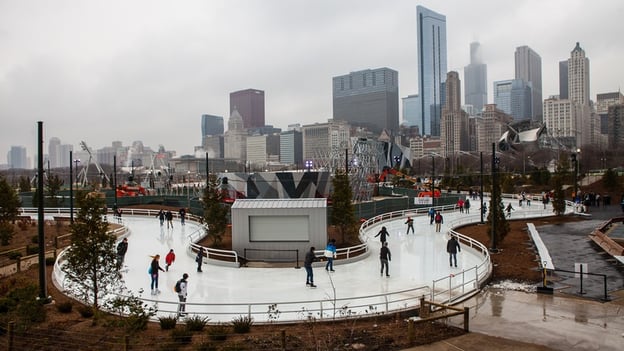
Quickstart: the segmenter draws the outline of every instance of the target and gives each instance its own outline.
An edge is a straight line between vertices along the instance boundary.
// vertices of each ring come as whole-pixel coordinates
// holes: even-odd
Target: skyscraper
[[[500,110],[507,114],[512,116],[514,122],[531,119],[532,113],[532,102],[531,85],[522,79],[513,79],[515,80],[494,81],[494,102]]]
[[[64,155],[61,155],[61,142],[59,138],[55,137],[51,137],[48,143],[48,153],[49,167],[54,168],[61,167],[61,157]]]
[[[392,131],[398,131],[399,117],[398,72],[388,68],[380,68],[352,72],[347,75],[333,77],[333,118],[337,120],[346,121],[351,125],[365,127],[374,132],[378,133],[385,129]]]
[[[567,62],[568,62],[568,84],[569,98],[581,105],[589,105],[590,100],[589,81],[589,60],[585,55],[585,51],[580,46],[577,41],[575,48],[571,51],[571,55]]]
[[[452,71],[447,74],[446,83],[446,102],[442,110],[441,121],[441,134],[440,139],[442,144],[443,154],[451,163],[447,165],[451,170],[455,170],[456,162],[455,157],[459,151],[470,151],[470,144],[468,134],[468,115],[465,111],[461,109],[461,83],[457,72]]]
[[[569,61],[565,60],[559,62],[559,98],[562,99],[568,99],[568,62]]]
[[[219,135],[223,135],[224,131],[224,122],[223,117],[219,116],[204,114],[201,119],[201,128],[202,138],[210,135],[213,136]]]
[[[543,116],[542,83],[541,57],[533,50],[527,46],[516,47],[515,56],[515,78],[524,80],[525,82],[530,83],[532,99],[532,113],[531,117],[533,121],[542,121]]]
[[[481,111],[487,102],[487,65],[482,63],[480,44],[477,42],[470,43],[470,64],[464,67],[465,104],[470,105],[477,111]]]
[[[418,125],[422,135],[427,135],[440,136],[440,121],[442,104],[441,93],[441,85],[446,80],[447,66],[446,27],[446,20],[445,16],[437,13],[421,6],[417,6],[417,30],[418,52],[419,92],[421,103],[421,120]]]
[[[243,128],[250,128],[263,127],[265,124],[265,98],[264,91],[253,89],[248,89],[230,93],[230,114],[236,107],[243,120]]]
[[[25,169],[29,168],[26,148],[22,146],[11,146],[11,148],[7,155],[7,161],[9,168],[16,169]]]

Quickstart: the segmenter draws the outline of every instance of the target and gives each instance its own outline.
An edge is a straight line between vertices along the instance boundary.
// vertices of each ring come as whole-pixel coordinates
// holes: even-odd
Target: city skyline
[[[484,63],[488,65],[488,83],[514,78],[514,50],[526,44],[542,57],[542,94],[544,99],[559,93],[559,62],[565,60],[578,41],[591,61],[590,99],[595,100],[596,94],[620,91],[624,68],[619,63],[624,55],[624,47],[618,44],[618,19],[624,12],[624,4],[617,1],[604,1],[593,4],[581,1],[528,1],[517,3],[442,1],[398,1],[387,4],[373,1],[319,1],[312,3],[301,1],[230,1],[170,3],[162,1],[110,2],[103,3],[26,1],[0,3],[0,112],[3,124],[0,134],[0,164],[4,163],[11,146],[25,146],[30,159],[36,152],[36,121],[43,120],[46,145],[52,136],[77,148],[81,140],[98,149],[118,139],[126,146],[139,139],[156,150],[160,144],[180,154],[193,154],[193,147],[201,144],[199,133],[201,116],[205,114],[223,116],[225,124],[230,117],[228,93],[251,88],[262,90],[266,95],[266,123],[285,130],[288,124],[324,123],[332,114],[332,77],[349,72],[386,66],[400,74],[399,98],[418,93],[416,6],[420,5],[446,16],[447,71],[457,71],[463,78],[463,69],[470,61],[469,46],[474,40],[481,43]],[[492,92],[488,92],[488,103],[493,102]]]

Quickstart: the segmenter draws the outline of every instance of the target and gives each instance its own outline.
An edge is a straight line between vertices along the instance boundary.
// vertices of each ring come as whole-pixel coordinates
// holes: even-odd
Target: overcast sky
[[[44,121],[45,153],[49,138],[56,137],[78,150],[81,139],[96,150],[118,140],[127,145],[138,139],[154,149],[161,145],[180,154],[192,154],[194,145],[201,145],[200,116],[206,114],[223,116],[227,127],[230,92],[251,88],[265,90],[266,123],[285,129],[289,123],[306,124],[325,121],[332,116],[332,77],[364,69],[386,67],[399,71],[400,97],[418,93],[416,18],[416,5],[422,5],[446,16],[447,30],[448,69],[458,71],[463,81],[463,67],[469,63],[469,45],[473,40],[481,42],[484,62],[488,65],[488,102],[492,101],[492,81],[514,78],[514,51],[517,46],[528,45],[542,57],[543,98],[558,94],[558,61],[567,59],[578,40],[590,61],[591,95],[619,90],[624,82],[623,1],[619,0],[452,1],[304,0],[224,0],[220,1],[120,0],[95,1],[85,0],[0,0],[0,164],[6,163],[6,154],[12,145],[26,146],[31,159],[36,152],[37,121]]]

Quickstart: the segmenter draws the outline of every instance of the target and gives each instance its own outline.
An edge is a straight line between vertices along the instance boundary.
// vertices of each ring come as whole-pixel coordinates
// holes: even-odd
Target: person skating
[[[454,235],[448,240],[447,245],[447,253],[449,253],[449,262],[451,267],[453,267],[453,262],[455,267],[457,267],[457,260],[456,256],[457,252],[461,252],[461,249],[459,244]]]
[[[325,268],[328,271],[334,272],[333,266],[333,262],[336,256],[336,248],[335,244],[336,240],[335,239],[331,239],[328,243],[325,249],[325,253],[324,254],[327,260],[327,262]]]
[[[382,226],[382,228],[375,236],[375,237],[379,236],[382,246],[387,240],[387,236],[389,236],[389,234],[385,226]]]
[[[160,255],[156,254],[158,255],[152,256],[153,258],[150,265],[149,271],[151,278],[151,295],[155,295],[160,293],[160,289],[159,291],[158,286],[159,271],[161,271],[165,272],[165,271],[159,264]]]
[[[304,261],[304,267],[306,271],[306,286],[312,287],[315,288],[316,286],[313,281],[313,274],[312,263],[318,260],[317,259],[317,258],[314,251],[315,251],[315,247],[311,247],[309,251],[306,254]]]
[[[167,228],[168,230],[171,226],[171,229],[173,229],[173,215],[171,211],[169,210],[168,210],[165,215],[165,216],[167,223]]]
[[[170,249],[169,253],[168,253],[165,258],[166,266],[165,268],[167,272],[168,270],[168,269],[174,262],[176,257],[173,249]]]
[[[389,277],[389,261],[391,261],[391,253],[388,247],[388,243],[384,241],[382,248],[380,249],[381,275],[383,276],[384,272],[384,268],[385,268],[385,272],[387,277]]]
[[[127,238],[123,238],[123,239],[117,246],[117,268],[118,270],[122,268],[126,252],[127,252],[128,246],[128,242]]]
[[[434,208],[430,208],[428,212],[428,213],[430,217],[430,225],[432,225],[434,221],[436,212]]]
[[[464,203],[464,209],[466,214],[469,214],[470,205],[470,201],[467,197]]]
[[[443,224],[443,217],[440,212],[441,211],[437,211],[435,215],[434,221],[435,223],[435,230],[436,232],[440,232],[441,228],[441,224]]]
[[[511,211],[514,210],[514,209],[511,204],[512,203],[508,203],[508,204],[505,210],[507,213],[507,217],[510,218],[511,216]]]
[[[160,226],[162,227],[164,223],[165,217],[165,213],[163,209],[161,209],[158,213],[156,217],[158,218],[160,222]]]
[[[179,301],[180,303],[178,307],[178,316],[182,317],[186,315],[185,308],[187,296],[188,283],[187,281],[188,277],[188,273],[184,273],[181,280],[177,283],[175,284],[179,286],[179,292],[177,289],[176,291],[178,295]]]
[[[411,217],[407,217],[405,224],[407,224],[407,230],[406,235],[409,234],[410,230],[412,231],[412,234],[414,234],[413,219]]]
[[[180,221],[181,221],[181,225],[184,226],[185,224],[186,211],[185,208],[181,208],[179,211]]]
[[[200,247],[195,260],[197,264],[197,272],[202,272],[202,267],[204,255],[204,248],[202,247]]]

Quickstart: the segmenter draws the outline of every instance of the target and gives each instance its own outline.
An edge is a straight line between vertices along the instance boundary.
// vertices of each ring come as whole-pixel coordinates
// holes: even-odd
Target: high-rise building
[[[301,127],[303,148],[303,158],[304,166],[308,167],[308,163],[311,162],[312,167],[319,167],[330,158],[331,153],[338,150],[341,154],[346,149],[351,149],[350,136],[350,126],[347,122],[329,119],[327,123],[317,123],[310,125],[305,125]]]
[[[464,67],[465,105],[472,105],[477,112],[482,111],[483,107],[487,102],[487,65],[482,62],[482,58],[480,45],[477,41],[470,44],[470,64]]]
[[[247,148],[246,146],[247,132],[244,126],[243,119],[236,108],[234,108],[228,122],[228,130],[224,136],[224,158],[236,160],[240,162],[246,162],[246,154]]]
[[[441,123],[441,134],[440,139],[442,144],[443,154],[446,159],[450,161],[449,167],[451,171],[455,170],[455,166],[456,156],[459,151],[469,151],[470,147],[468,132],[468,115],[461,107],[461,83],[457,72],[452,71],[447,74],[446,83],[446,102],[442,110]]]
[[[441,109],[443,104],[442,93],[442,84],[446,78],[447,66],[446,21],[445,16],[437,13],[421,6],[417,6],[417,34],[418,52],[419,94],[421,102],[421,119],[418,125],[422,135],[427,135],[440,136],[440,125]]]
[[[293,165],[299,168],[303,168],[302,157],[303,156],[302,149],[303,145],[302,140],[302,135],[301,131],[297,130],[288,130],[280,134],[280,161],[282,164]]]
[[[624,145],[624,104],[616,104],[608,107],[608,145],[609,149],[614,150],[621,150]]]
[[[11,146],[11,148],[7,155],[7,161],[9,168],[16,169],[27,169],[29,168],[26,148],[22,146]]]
[[[590,101],[589,68],[589,59],[585,55],[585,51],[580,46],[577,41],[575,48],[571,51],[571,55],[567,62],[568,62],[568,84],[569,98],[574,101],[582,105],[589,105]]]
[[[601,134],[608,134],[608,110],[610,106],[617,105],[624,105],[624,95],[620,92],[613,92],[609,93],[597,94],[596,107],[596,112],[600,118],[600,130]]]
[[[515,80],[494,81],[494,102],[500,110],[513,117],[513,121],[516,122],[526,120],[530,120],[532,115],[531,111],[532,105],[532,101],[531,86],[525,81],[521,79],[513,79]]]
[[[222,116],[218,116],[206,114],[201,116],[201,128],[202,138],[209,136],[223,135],[224,131],[224,120]]]
[[[497,108],[497,104],[486,104],[480,117],[475,118],[476,125],[475,128],[477,132],[477,151],[482,152],[490,152],[492,143],[497,143],[505,131],[508,131],[508,125],[512,122],[512,117],[507,114],[503,111]]]
[[[60,149],[61,143],[60,139],[56,137],[51,137],[48,143],[48,156],[49,164],[50,168],[54,168],[61,167],[60,163],[61,159]]]
[[[230,113],[232,113],[235,108],[243,119],[243,128],[250,128],[261,127],[265,125],[265,94],[263,90],[247,89],[230,93]]]
[[[531,120],[542,122],[543,109],[542,90],[542,80],[541,57],[533,50],[527,46],[516,47],[515,56],[515,79],[521,79],[530,84],[532,98],[531,113]]]
[[[380,68],[352,72],[347,75],[333,77],[333,119],[345,121],[354,126],[365,127],[372,131],[378,133],[385,129],[394,132],[398,131],[399,117],[398,72],[388,68]]]
[[[568,91],[568,62],[569,61],[565,60],[559,62],[559,98],[562,99],[567,99],[569,98]]]
[[[544,123],[550,134],[557,139],[559,143],[564,145],[569,148],[576,149],[580,144],[580,139],[581,109],[579,104],[569,99],[562,99],[550,98],[545,100],[543,105],[544,117]]]
[[[421,120],[420,116],[421,110],[421,106],[420,99],[418,94],[414,94],[402,98],[402,111],[403,123],[410,127],[415,126],[419,126]]]

